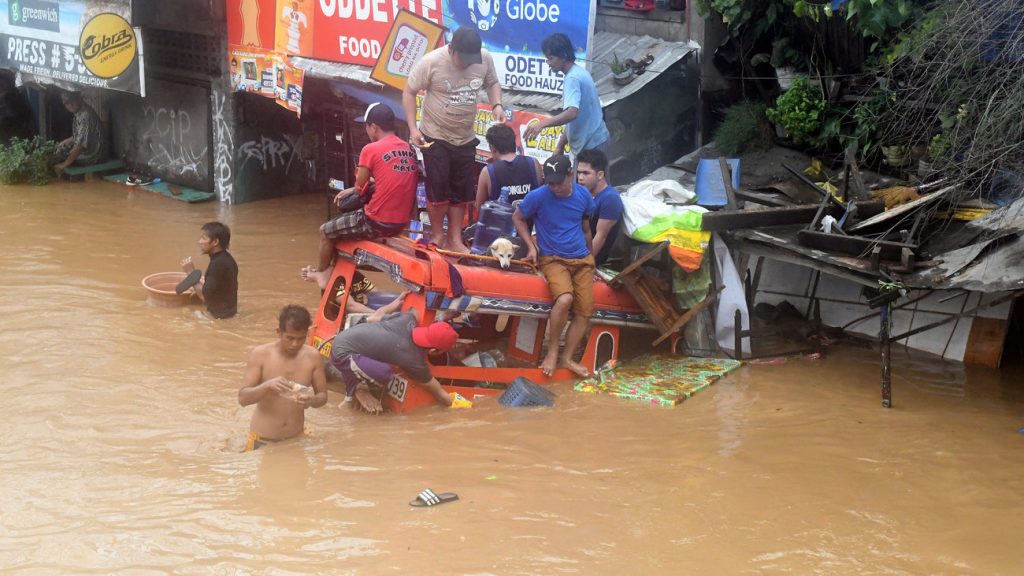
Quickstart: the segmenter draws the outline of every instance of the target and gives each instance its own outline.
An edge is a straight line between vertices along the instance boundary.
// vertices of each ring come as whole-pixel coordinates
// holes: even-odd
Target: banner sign
[[[311,20],[313,0],[227,0],[228,42],[232,90],[256,93],[275,100],[280,106],[301,114],[304,71],[293,66],[288,57],[288,53],[297,54],[310,49],[312,43]]]
[[[537,160],[542,163],[554,154],[556,147],[565,127],[561,126],[543,128],[536,138],[529,140],[525,138],[525,132],[530,125],[548,117],[543,115],[522,111],[506,111],[504,123],[511,127],[516,135],[516,146],[518,154],[528,156]],[[476,159],[481,162],[485,162],[490,159],[492,155],[486,140],[487,130],[494,124],[493,113],[489,104],[478,103],[473,125],[475,135],[479,141],[476,148]],[[416,119],[418,123],[421,119],[423,95],[417,95]],[[571,154],[571,148],[567,145],[565,154]]]
[[[229,45],[253,47],[323,60],[374,67],[383,53],[392,53],[384,47],[394,24],[407,12],[452,31],[462,27],[472,27],[480,33],[485,48],[492,54],[500,83],[506,88],[532,92],[561,93],[561,74],[550,71],[541,50],[541,42],[549,35],[560,31],[569,37],[577,51],[577,59],[583,64],[589,54],[594,22],[595,0],[227,0]]]
[[[443,33],[443,28],[437,24],[402,9],[396,19],[387,38],[382,51],[370,75],[374,80],[403,91],[413,67],[426,53],[434,49],[440,41]]]
[[[590,41],[593,34],[594,0],[445,0],[445,25],[452,30],[462,27],[471,27],[477,29],[487,50],[492,54],[499,81],[503,88],[533,92],[562,93],[562,74],[553,72],[547,65],[541,47],[544,38],[555,33],[567,34],[576,50],[576,57],[580,64],[585,64],[590,52]]]
[[[248,49],[233,47],[230,51],[230,67],[233,90],[256,93],[275,100],[280,105],[301,115],[304,71],[291,65],[286,55],[272,51],[256,49]]]
[[[391,29],[391,23],[395,22],[401,10],[406,10],[428,21],[444,25],[442,14],[442,5],[447,5],[450,0],[316,0],[313,24],[313,53],[304,55],[325,60],[373,67],[383,50],[383,45]],[[468,0],[453,0],[464,3]]]
[[[127,2],[76,0],[0,0],[4,15],[0,17],[0,66],[42,78],[145,95],[142,58],[137,30],[131,26],[131,5]]]

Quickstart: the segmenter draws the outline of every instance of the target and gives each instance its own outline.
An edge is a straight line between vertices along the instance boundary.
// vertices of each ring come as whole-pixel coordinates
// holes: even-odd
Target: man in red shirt
[[[316,281],[323,290],[331,274],[331,266],[335,252],[335,239],[373,239],[395,236],[407,227],[415,200],[419,175],[417,159],[409,144],[396,136],[394,131],[395,117],[393,110],[385,103],[376,102],[369,105],[362,117],[357,118],[356,122],[363,123],[371,142],[362,149],[358,162],[355,186],[339,192],[333,200],[344,212],[321,226],[318,267],[305,267],[301,276],[308,281]],[[370,178],[374,182],[374,191],[370,191]]]

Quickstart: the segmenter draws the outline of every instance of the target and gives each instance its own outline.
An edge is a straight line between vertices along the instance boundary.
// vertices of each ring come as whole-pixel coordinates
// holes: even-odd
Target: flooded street
[[[1018,547],[1024,523],[1024,382],[1019,369],[992,371],[897,353],[893,381],[894,410],[881,409],[877,353],[853,348],[838,349],[824,360],[791,360],[780,366],[745,366],[672,410],[575,392],[561,384],[555,410],[505,410],[492,397],[463,412],[431,408],[406,416],[369,417],[336,407],[342,398],[332,390],[327,406],[307,412],[308,437],[241,454],[252,409],[237,406],[237,390],[248,349],[275,338],[277,311],[290,302],[316,309],[318,291],[298,278],[299,268],[314,261],[325,201],[317,195],[224,207],[214,203],[191,205],[105,182],[0,189],[0,439],[0,574],[26,574],[1016,574],[1024,573],[1024,556]],[[152,272],[177,270],[179,259],[191,255],[203,269],[208,263],[195,246],[201,224],[219,218],[232,228],[231,251],[240,265],[239,316],[215,323],[197,318],[193,309],[148,306],[139,280]],[[426,487],[459,493],[461,501],[432,509],[413,509],[407,503]]]

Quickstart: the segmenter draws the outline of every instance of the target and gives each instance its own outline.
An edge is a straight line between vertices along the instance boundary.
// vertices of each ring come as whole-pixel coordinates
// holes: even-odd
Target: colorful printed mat
[[[696,358],[660,355],[644,355],[624,364],[599,371],[595,377],[580,381],[573,387],[577,391],[591,393],[602,393],[629,399],[639,400],[662,406],[674,406],[709,386],[723,376],[741,365],[736,359]]]

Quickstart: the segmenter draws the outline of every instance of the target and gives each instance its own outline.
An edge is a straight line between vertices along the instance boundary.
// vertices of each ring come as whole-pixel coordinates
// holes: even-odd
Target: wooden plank
[[[720,210],[702,214],[702,231],[727,231],[748,228],[800,224],[806,224],[813,219],[818,209],[816,205],[769,208],[759,210]],[[829,213],[834,209],[830,208]]]
[[[1008,324],[1006,320],[991,318],[975,317],[973,319],[963,361],[966,364],[979,365],[991,368],[998,368],[1001,360]]]
[[[663,241],[649,250],[629,265],[621,272],[611,279],[606,282],[610,285],[613,286],[621,282],[641,266],[645,264],[668,246],[668,241]]]
[[[711,303],[717,291],[713,291],[706,296],[701,302],[691,308],[685,313],[678,316],[667,331],[663,332],[651,345],[654,348],[670,336],[678,332],[701,311]]]
[[[848,147],[845,151],[845,158],[854,182],[854,191],[853,198],[857,200],[866,200],[870,197],[861,173],[857,164],[854,152],[852,147]],[[845,200],[850,201],[851,197],[846,197]]]
[[[721,173],[723,179],[724,189],[726,193],[727,201],[726,208],[732,210],[738,209],[738,204],[736,199],[735,190],[732,185],[732,172],[727,160],[725,157],[719,157],[718,160]]]
[[[844,254],[863,258],[870,254],[875,246],[881,249],[880,256],[881,260],[900,261],[902,256],[901,250],[905,248],[916,251],[918,246],[895,242],[874,240],[857,236],[848,236],[805,230],[800,230],[798,234],[798,242],[803,246],[828,252]]]
[[[788,207],[793,205],[793,203],[789,201],[780,199],[767,194],[753,192],[741,190],[736,190],[735,193],[736,198],[771,207]]]
[[[116,159],[104,163],[84,166],[77,166],[73,165],[65,169],[64,173],[70,176],[74,176],[123,168],[125,165],[124,160]]]
[[[958,186],[948,186],[918,199],[901,205],[858,223],[848,229],[848,233],[866,228],[876,224],[892,220],[905,215],[927,204],[934,202],[943,198],[953,191],[958,189]]]

